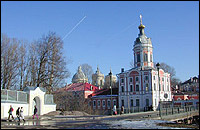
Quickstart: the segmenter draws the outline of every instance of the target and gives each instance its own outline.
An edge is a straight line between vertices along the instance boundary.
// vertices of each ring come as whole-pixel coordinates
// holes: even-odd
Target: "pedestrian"
[[[121,106],[121,114],[124,114],[124,106]]]
[[[36,105],[35,105],[33,118],[33,120],[36,115],[37,117],[38,120],[37,109]]]
[[[113,110],[113,114],[116,115],[117,115],[117,112],[116,105],[114,105]]]
[[[16,111],[16,115],[19,121],[20,121],[20,107],[18,107],[18,109]]]
[[[10,115],[13,119],[14,121],[14,118],[12,114],[12,113],[14,110],[12,106],[10,104],[10,108],[8,112],[9,113],[8,120],[10,119]]]
[[[23,108],[24,107],[21,107],[20,112],[20,116],[25,123],[25,121],[23,111],[24,111]]]

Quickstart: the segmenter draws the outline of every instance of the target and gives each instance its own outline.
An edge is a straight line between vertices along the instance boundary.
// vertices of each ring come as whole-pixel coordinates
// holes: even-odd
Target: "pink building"
[[[118,79],[119,83],[119,109],[122,105],[127,110],[134,109],[135,107],[144,110],[144,107],[152,106],[154,110],[158,109],[159,103],[159,101],[172,101],[172,98],[170,86],[170,74],[165,72],[161,69],[159,69],[159,77],[158,74],[158,70],[155,66],[154,68],[153,57],[153,48],[152,44],[151,39],[146,36],[144,32],[145,27],[142,23],[142,19],[140,19],[139,32],[140,32],[134,43],[133,49],[134,61],[134,68],[131,69],[126,71],[122,68],[121,73],[117,74]],[[159,87],[159,83],[158,76],[160,79],[160,85]]]

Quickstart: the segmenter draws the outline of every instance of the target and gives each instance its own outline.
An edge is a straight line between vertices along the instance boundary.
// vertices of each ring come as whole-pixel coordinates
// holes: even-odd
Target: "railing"
[[[11,101],[20,102],[27,103],[28,101],[28,93],[20,91],[13,90],[1,89],[1,101]]]
[[[53,95],[49,94],[45,94],[44,99],[44,104],[54,104],[53,97]]]
[[[190,113],[194,111],[198,111],[199,110],[199,106],[198,105],[194,106],[195,105],[191,105],[189,106],[177,107],[165,108],[161,108],[161,116],[174,115],[175,114],[186,113]]]

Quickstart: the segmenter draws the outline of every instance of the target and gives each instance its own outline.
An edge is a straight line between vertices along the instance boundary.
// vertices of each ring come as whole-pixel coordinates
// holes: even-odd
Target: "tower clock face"
[[[168,94],[166,92],[164,95],[164,98],[168,98]]]

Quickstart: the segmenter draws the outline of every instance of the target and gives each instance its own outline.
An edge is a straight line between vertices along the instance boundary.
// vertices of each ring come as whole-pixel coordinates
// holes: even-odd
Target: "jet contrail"
[[[72,29],[64,36],[62,40],[64,40],[68,35],[69,37],[69,33],[70,35],[74,29],[87,17],[85,15]]]

